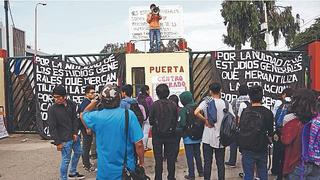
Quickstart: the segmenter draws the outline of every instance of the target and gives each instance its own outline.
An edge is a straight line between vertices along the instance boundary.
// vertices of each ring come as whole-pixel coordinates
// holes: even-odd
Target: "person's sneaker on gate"
[[[98,170],[92,166],[90,167],[84,167],[85,170],[89,172],[94,172]]]
[[[184,178],[188,180],[195,180],[195,177],[190,177],[189,175],[185,175]]]
[[[230,166],[228,167],[235,168],[236,166],[236,165],[229,162],[225,162],[225,165]]]
[[[73,174],[70,174],[68,175],[69,179],[77,179],[78,180],[83,179],[86,177],[84,175],[80,174],[77,172],[76,173],[72,175]]]
[[[204,177],[204,173],[202,172],[203,173],[199,173],[199,177]]]

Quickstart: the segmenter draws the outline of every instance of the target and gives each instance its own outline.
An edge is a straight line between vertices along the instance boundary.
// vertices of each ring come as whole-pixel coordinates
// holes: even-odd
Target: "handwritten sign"
[[[183,37],[183,10],[181,6],[175,5],[169,6],[159,6],[160,10],[160,15],[162,16],[162,20],[160,20],[161,35],[161,39],[177,39]],[[147,22],[147,16],[150,11],[150,8],[146,6],[142,7],[131,7],[129,10],[129,36],[130,40],[149,40],[149,25]]]

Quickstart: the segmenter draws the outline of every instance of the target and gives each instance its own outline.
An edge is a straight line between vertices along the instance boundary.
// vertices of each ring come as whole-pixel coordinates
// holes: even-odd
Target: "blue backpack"
[[[207,111],[207,115],[209,124],[213,126],[217,121],[217,109],[215,104],[215,100],[213,98],[212,100],[208,102]]]
[[[286,114],[287,116],[288,110],[288,108],[290,104],[289,102],[284,101],[281,106],[277,109],[275,117],[275,124],[277,128],[282,127],[283,123],[283,121]]]

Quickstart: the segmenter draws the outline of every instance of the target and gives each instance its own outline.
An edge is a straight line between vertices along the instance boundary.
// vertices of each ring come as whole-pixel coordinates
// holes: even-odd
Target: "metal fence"
[[[36,104],[34,70],[33,57],[18,57],[14,58],[7,58],[6,69],[7,83],[6,81],[7,89],[7,97],[8,107],[7,105],[9,131],[18,131],[29,132],[36,131]]]
[[[7,108],[8,130],[11,132],[37,132],[42,127],[37,127],[39,119],[40,118],[36,118],[37,114],[37,90],[35,82],[36,82],[34,56],[28,56],[26,57],[13,57],[7,58],[5,66],[6,66],[6,70],[5,74],[6,78],[6,87],[7,97],[6,95]],[[63,59],[63,55],[45,56],[39,56],[42,57],[49,58],[55,60],[62,60],[76,65],[85,66],[89,66],[94,64],[98,61],[108,58],[110,54],[81,54],[79,55],[65,55]],[[122,67],[119,69],[119,73],[125,74],[125,64],[123,61]],[[120,75],[119,82],[120,84],[124,82],[124,78]]]

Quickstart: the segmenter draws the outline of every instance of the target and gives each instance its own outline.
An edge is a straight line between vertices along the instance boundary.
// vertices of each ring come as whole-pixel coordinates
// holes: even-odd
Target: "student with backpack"
[[[146,117],[144,122],[143,125],[143,132],[144,134],[143,141],[145,149],[146,150],[150,150],[147,146],[148,139],[149,135],[150,126],[149,119],[149,114],[152,103],[153,105],[153,100],[151,96],[149,94],[149,86],[147,85],[145,85],[141,87],[140,92],[137,98],[138,103],[144,107],[146,113]]]
[[[225,167],[224,163],[225,155],[225,148],[220,142],[220,130],[221,124],[225,114],[223,109],[226,109],[226,103],[231,114],[233,114],[232,108],[230,104],[222,99],[221,98],[221,83],[213,83],[209,86],[209,90],[211,97],[206,98],[205,100],[201,102],[194,112],[196,116],[202,120],[205,124],[204,130],[202,138],[203,147],[204,165],[204,179],[209,180],[211,176],[213,153],[215,153],[216,164],[218,169],[218,180],[225,180]],[[204,116],[200,113],[203,112]]]
[[[138,102],[136,99],[132,98],[133,89],[132,85],[128,84],[127,84],[123,86],[121,90],[121,95],[122,99],[120,103],[120,107],[128,110],[128,109],[132,110],[137,117],[141,127],[143,127],[142,126],[146,119],[146,114],[145,109],[142,105],[138,104]]]
[[[239,123],[240,116],[239,118],[238,114],[239,108],[241,103],[243,102],[247,102],[247,104],[250,104],[250,100],[248,94],[248,86],[245,84],[241,84],[238,89],[239,97],[235,99],[234,100],[231,104],[232,104],[232,107],[234,114],[235,112],[237,124]],[[236,142],[233,142],[230,146],[230,152],[229,161],[224,164],[231,167],[236,167],[237,153],[238,146]]]
[[[300,179],[315,180],[319,180],[320,176],[320,116],[315,114],[316,96],[312,91],[308,89],[298,89],[294,94],[292,98],[292,103],[290,113],[285,116],[283,123],[283,127],[281,130],[281,140],[285,147],[284,159],[283,168],[283,174],[286,179],[291,180]]]
[[[179,105],[179,97],[177,95],[173,94],[171,95],[170,95],[168,99],[175,103],[177,107],[177,109],[178,115],[181,108]],[[180,146],[181,134],[177,133],[176,134],[178,139],[177,144],[178,142],[179,147],[176,152],[176,161],[177,163],[177,159],[179,154]],[[166,158],[164,155],[164,160],[166,160]],[[179,116],[178,119],[179,121]]]
[[[271,142],[271,138],[273,133],[273,123],[274,121],[272,111],[271,111],[262,105],[263,91],[262,86],[254,86],[249,89],[249,96],[251,101],[251,105],[244,109],[240,117],[238,141],[242,155],[242,165],[244,172],[244,180],[250,180],[254,179],[254,166],[256,166],[258,178],[261,180],[267,180],[268,178],[267,166],[268,152],[268,146]]]
[[[280,102],[276,101],[274,110],[275,118],[275,133],[273,137],[272,167],[271,170],[272,174],[277,175],[277,179],[280,180],[282,179],[282,172],[284,153],[284,146],[281,142],[279,137],[281,136],[281,130],[283,122],[283,120],[286,114],[288,114],[289,109],[291,105],[291,97],[293,93],[293,89],[289,88],[285,88],[287,89],[284,89],[282,93],[281,92]]]
[[[198,118],[194,115],[194,111],[196,107],[192,95],[190,91],[186,91],[179,95],[180,100],[184,107],[180,110],[179,115],[179,128],[182,128],[183,132],[183,139],[187,161],[188,169],[188,175],[183,176],[186,179],[195,180],[194,163],[195,158],[198,173],[199,177],[203,177],[203,169],[201,157],[200,145],[202,138],[202,136],[204,125],[203,121]]]
[[[155,180],[162,180],[163,166],[163,147],[164,149],[165,155],[167,158],[168,180],[175,180],[175,168],[176,152],[178,147],[179,149],[177,134],[176,136],[176,131],[178,120],[178,115],[177,108],[176,104],[171,101],[172,100],[167,99],[170,93],[169,88],[166,84],[161,84],[156,87],[156,93],[159,99],[159,100],[155,101],[151,107],[149,115],[149,120],[152,127],[152,138],[153,150],[155,161]]]

